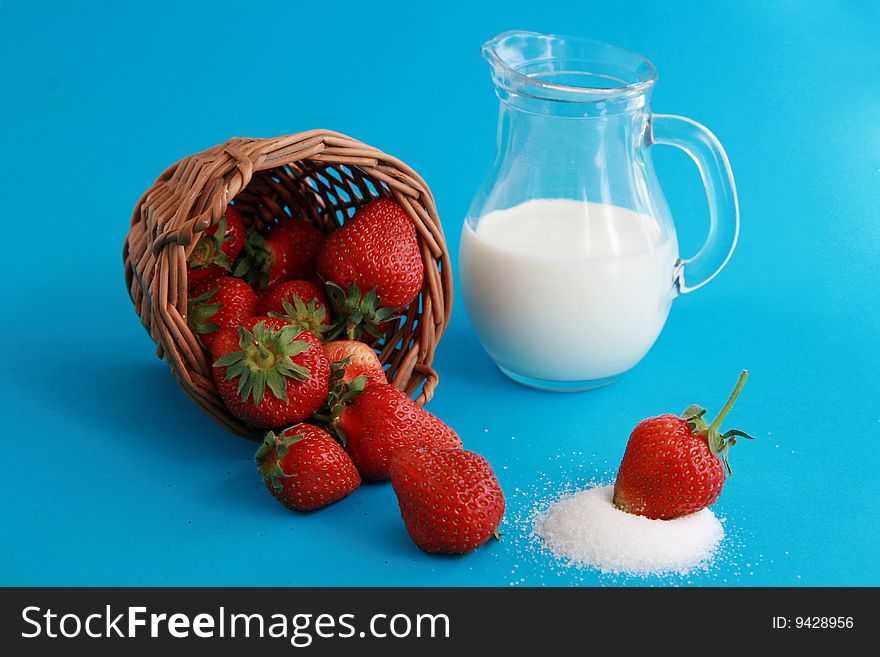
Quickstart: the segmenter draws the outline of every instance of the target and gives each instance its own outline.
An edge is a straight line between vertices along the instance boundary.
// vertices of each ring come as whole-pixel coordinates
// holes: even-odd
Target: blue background
[[[880,220],[880,90],[876,66],[877,4],[814,2],[515,2],[419,3],[53,2],[6,0],[0,6],[0,211],[4,240],[1,398],[3,405],[0,498],[0,581],[4,584],[315,584],[496,585],[589,584],[878,585],[878,439],[880,435]],[[740,192],[743,225],[739,248],[726,270],[709,287],[677,301],[663,334],[643,363],[614,386],[592,393],[559,396],[518,387],[498,374],[477,343],[460,302],[435,360],[443,380],[429,409],[457,428],[468,446],[492,460],[510,502],[504,540],[465,558],[427,557],[409,543],[389,485],[369,485],[334,507],[307,516],[287,512],[265,492],[251,462],[254,445],[224,432],[185,399],[136,318],[123,285],[121,247],[136,198],[170,162],[236,135],[271,136],[317,127],[333,128],[377,146],[409,162],[432,185],[455,259],[461,221],[493,153],[497,104],[479,47],[485,39],[510,28],[579,34],[639,50],[661,71],[652,108],[693,117],[713,129],[728,150]],[[526,539],[529,511],[564,485],[612,475],[636,420],[696,403],[718,410],[743,367],[753,375],[726,425],[751,431],[759,439],[733,449],[734,473],[716,510],[728,520],[724,554],[709,572],[682,578],[629,579],[561,568]],[[697,173],[684,154],[658,148],[655,160],[687,254],[697,248],[706,231],[705,201]]]

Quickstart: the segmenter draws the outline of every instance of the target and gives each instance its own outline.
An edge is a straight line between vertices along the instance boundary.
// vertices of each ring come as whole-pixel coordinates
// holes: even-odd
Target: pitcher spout
[[[606,114],[632,110],[643,106],[657,78],[656,68],[648,59],[638,53],[584,38],[542,34],[528,31],[507,31],[482,44],[481,53],[491,67],[493,83],[501,100],[519,100],[530,109],[542,113],[539,100],[581,106],[562,113],[573,115]]]

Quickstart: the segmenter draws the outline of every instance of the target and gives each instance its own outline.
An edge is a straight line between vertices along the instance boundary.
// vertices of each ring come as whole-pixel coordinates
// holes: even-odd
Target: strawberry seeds
[[[498,535],[507,502],[490,464],[481,455],[465,450],[459,434],[388,381],[375,345],[400,317],[399,312],[416,300],[425,280],[417,233],[403,207],[391,199],[377,199],[360,208],[351,219],[327,235],[303,219],[289,217],[268,228],[246,227],[234,205],[196,244],[188,261],[188,325],[212,359],[212,373],[219,396],[230,412],[250,427],[269,430],[256,455],[258,470],[269,492],[291,510],[312,512],[355,493],[363,480],[391,480],[405,527],[416,545],[427,552],[461,554],[472,552]],[[725,532],[708,507],[718,499],[729,475],[728,449],[747,433],[719,428],[748,376],[744,370],[727,404],[711,424],[704,419],[706,409],[692,404],[679,416],[664,414],[641,421],[631,433],[614,485],[587,489],[556,501],[536,522],[535,531],[555,556],[605,571],[634,573],[687,572],[712,558]]]
[[[188,327],[211,357],[213,381],[227,411],[253,429],[268,430],[256,454],[257,469],[269,492],[289,509],[305,513],[321,509],[354,493],[364,480],[392,480],[405,527],[416,544],[425,551],[458,554],[472,552],[498,533],[505,506],[504,495],[489,463],[476,453],[464,450],[458,433],[389,382],[375,345],[401,318],[400,313],[416,300],[424,284],[424,268],[417,233],[402,205],[385,197],[371,201],[357,210],[352,218],[328,234],[300,217],[283,217],[271,226],[246,225],[237,209],[230,205],[219,223],[203,232],[188,259]]]
[[[553,555],[572,564],[591,566],[601,571],[642,575],[669,573],[685,574],[708,563],[715,554],[724,535],[722,524],[708,507],[718,499],[729,475],[728,448],[735,444],[737,437],[752,438],[747,434],[736,429],[721,433],[720,426],[743,387],[748,373],[743,371],[730,397],[716,419],[710,424],[703,419],[706,409],[691,405],[679,416],[665,414],[644,420],[637,425],[630,436],[614,485],[589,488],[559,499],[535,519],[534,532]]]

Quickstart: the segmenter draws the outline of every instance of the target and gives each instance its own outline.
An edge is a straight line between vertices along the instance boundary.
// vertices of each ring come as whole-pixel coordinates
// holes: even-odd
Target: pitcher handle
[[[704,126],[690,119],[675,115],[653,114],[650,120],[648,145],[663,144],[675,146],[688,154],[698,167],[706,192],[709,205],[710,224],[707,239],[694,256],[676,263],[675,284],[679,294],[684,294],[702,287],[718,274],[728,262],[736,246],[739,230],[739,209],[734,179],[726,153],[715,135]],[[685,274],[696,283],[686,284]]]

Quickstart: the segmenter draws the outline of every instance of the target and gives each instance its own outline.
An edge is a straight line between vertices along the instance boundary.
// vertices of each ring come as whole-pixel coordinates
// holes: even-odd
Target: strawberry
[[[680,417],[666,414],[644,420],[637,425],[630,436],[616,479],[613,501],[616,507],[626,512],[654,519],[670,519],[692,514],[713,504],[719,497],[730,470],[727,453],[729,447],[735,444],[737,436],[747,438],[752,437],[736,429],[720,434],[719,427],[745,383],[747,372],[743,372],[729,400],[713,423],[709,426],[703,418],[707,410],[695,405],[688,407]]]
[[[325,354],[331,364],[343,362],[343,370],[342,383],[349,383],[360,375],[367,378],[366,385],[373,383],[387,383],[384,369],[375,351],[365,343],[352,340],[341,340],[324,343]]]
[[[399,452],[391,462],[390,475],[407,531],[418,547],[429,553],[464,554],[474,551],[494,536],[499,537],[498,530],[505,508],[505,499],[499,483],[488,461],[474,452],[458,449],[421,448]]]
[[[319,338],[281,319],[258,316],[245,321],[236,329],[223,329],[216,334],[211,350],[214,358],[213,377],[219,393],[225,404],[233,415],[255,427],[270,428],[289,425],[303,420],[321,407],[328,394],[330,368]]]
[[[331,328],[326,298],[322,290],[311,282],[304,280],[298,279],[279,283],[269,288],[262,296],[258,310],[259,314],[284,319],[301,328],[319,337]]]
[[[283,313],[283,301],[292,301],[297,296],[304,302],[315,301],[317,305],[324,307],[328,306],[326,297],[322,289],[310,281],[301,279],[296,279],[276,284],[269,288],[262,294],[258,310],[261,315],[267,315],[272,312]]]
[[[279,435],[269,431],[255,456],[259,471],[268,490],[287,507],[299,511],[312,511],[329,505],[346,497],[359,487],[361,479],[353,462],[343,448],[324,430],[313,425],[303,423],[287,428]]]
[[[390,199],[383,198],[371,202],[358,210],[352,219],[330,235],[318,259],[317,267],[318,273],[328,286],[331,302],[344,320],[341,324],[349,339],[359,338],[365,332],[379,338],[379,325],[394,318],[394,313],[412,303],[422,288],[424,277],[424,268],[416,231],[410,218],[398,203]]]
[[[352,400],[362,392],[369,384],[388,384],[383,367],[374,350],[367,344],[356,341],[345,340],[325,343],[324,350],[330,364],[331,371],[328,398],[320,410],[312,415],[312,420],[322,426],[334,430],[335,421]]]
[[[283,219],[271,227],[265,235],[254,226],[248,231],[242,256],[234,269],[234,276],[243,277],[263,290],[284,280],[308,278],[314,274],[316,261],[325,241],[323,233],[317,228],[303,219],[295,217]]]
[[[435,416],[417,405],[402,391],[388,383],[374,383],[355,396],[333,421],[335,428],[345,440],[347,448],[364,479],[371,480],[388,479],[391,459],[398,452],[407,448],[420,447],[461,448],[462,444],[458,435]]]
[[[246,230],[238,210],[231,205],[227,207],[226,213],[217,224],[206,229],[202,234],[187,261],[187,283],[190,288],[204,282],[224,275],[231,270],[231,266],[238,256],[244,246]]]
[[[194,334],[198,336],[205,347],[210,349],[220,329],[227,328],[234,328],[256,314],[258,299],[256,292],[246,282],[233,277],[225,276],[220,278],[202,282],[191,291],[188,306],[187,322]]]

